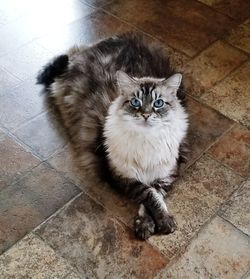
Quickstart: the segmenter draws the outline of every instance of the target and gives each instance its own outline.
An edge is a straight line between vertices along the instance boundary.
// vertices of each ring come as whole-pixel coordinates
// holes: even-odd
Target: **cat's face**
[[[168,120],[168,117],[171,111],[176,109],[180,105],[178,100],[176,94],[181,82],[182,74],[176,74],[167,79],[143,78],[131,78],[126,73],[119,71],[117,74],[117,80],[121,95],[119,112],[124,120],[132,121],[141,126],[154,126]]]

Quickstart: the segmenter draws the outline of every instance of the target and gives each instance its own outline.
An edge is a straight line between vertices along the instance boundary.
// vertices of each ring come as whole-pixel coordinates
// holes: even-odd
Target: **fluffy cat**
[[[109,183],[115,186],[141,205],[135,220],[135,233],[138,238],[146,239],[153,234],[158,233],[166,234],[174,231],[176,227],[174,219],[168,211],[164,198],[176,176],[188,127],[187,115],[183,106],[184,92],[181,83],[182,75],[174,72],[170,65],[169,60],[161,53],[160,49],[145,42],[140,36],[133,34],[125,34],[106,39],[90,47],[73,47],[67,54],[56,57],[53,61],[44,68],[38,76],[38,83],[43,84],[60,113],[63,124],[67,131],[80,163],[80,167],[99,175],[101,168]]]

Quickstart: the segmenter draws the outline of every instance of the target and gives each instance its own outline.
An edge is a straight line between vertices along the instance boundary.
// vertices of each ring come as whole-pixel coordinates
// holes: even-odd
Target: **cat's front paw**
[[[156,222],[157,226],[156,227],[157,233],[164,234],[168,234],[172,233],[176,230],[177,226],[177,224],[173,216],[172,216],[168,214],[164,214],[164,215],[157,218]]]
[[[146,215],[144,216],[137,216],[135,219],[135,225],[134,223],[135,229],[135,234],[137,238],[144,240],[148,239],[149,237],[155,233],[155,223],[153,219],[150,215]]]

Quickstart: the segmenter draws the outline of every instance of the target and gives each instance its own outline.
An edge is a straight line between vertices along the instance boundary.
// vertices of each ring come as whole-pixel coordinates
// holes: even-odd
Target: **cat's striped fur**
[[[100,174],[100,169],[104,170],[107,180],[135,200],[141,205],[135,224],[136,235],[144,239],[155,233],[169,233],[175,230],[175,221],[168,212],[164,198],[177,173],[178,163],[181,159],[181,149],[184,143],[188,125],[186,112],[183,106],[184,92],[181,82],[181,75],[175,73],[171,67],[168,59],[161,53],[160,49],[147,43],[139,36],[132,34],[125,34],[104,40],[90,47],[74,47],[65,55],[59,56],[50,64],[45,67],[38,77],[38,83],[44,84],[60,112],[63,124],[66,128],[79,160],[81,167]],[[140,103],[139,107],[133,107],[132,99]],[[163,105],[157,109],[155,101]]]

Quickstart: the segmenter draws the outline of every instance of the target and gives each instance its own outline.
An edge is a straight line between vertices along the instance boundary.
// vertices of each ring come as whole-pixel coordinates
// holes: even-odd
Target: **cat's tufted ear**
[[[121,93],[122,94],[126,95],[127,94],[131,94],[134,90],[136,86],[136,81],[125,73],[126,72],[121,71],[117,71],[116,74],[117,78],[117,82],[119,89]]]
[[[183,76],[179,73],[177,73],[173,75],[167,79],[163,81],[163,86],[167,88],[167,91],[176,94],[177,90],[178,90],[181,83],[182,77]]]

